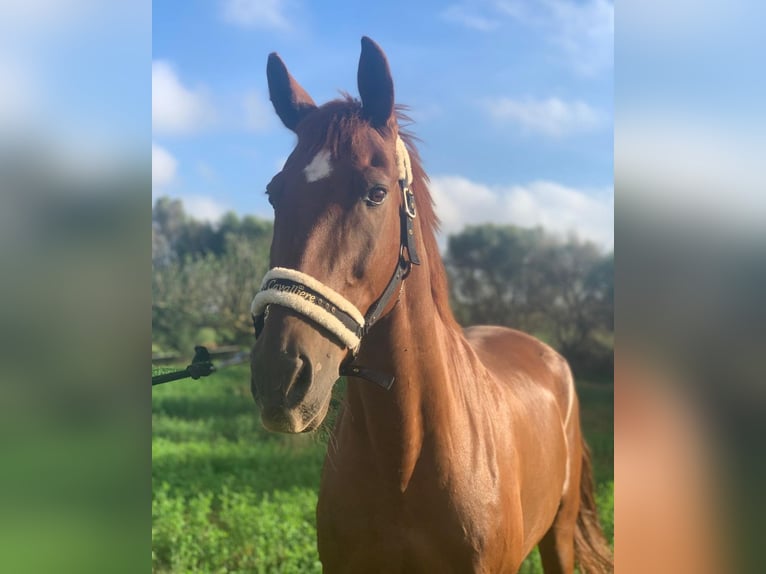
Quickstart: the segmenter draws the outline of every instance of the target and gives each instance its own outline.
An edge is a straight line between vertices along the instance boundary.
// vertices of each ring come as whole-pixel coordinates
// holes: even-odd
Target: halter
[[[270,305],[274,304],[289,308],[329,331],[351,351],[351,358],[341,365],[340,374],[365,378],[389,390],[394,381],[393,377],[353,364],[360,347],[362,338],[381,317],[383,312],[408,275],[413,264],[420,265],[414,234],[414,222],[416,211],[414,195],[410,187],[413,180],[410,157],[403,141],[397,135],[396,146],[396,161],[399,174],[399,185],[402,195],[402,204],[400,208],[400,234],[399,257],[394,273],[380,296],[363,315],[356,306],[342,295],[315,278],[298,270],[279,267],[272,268],[265,276],[251,306],[256,338],[261,334]]]

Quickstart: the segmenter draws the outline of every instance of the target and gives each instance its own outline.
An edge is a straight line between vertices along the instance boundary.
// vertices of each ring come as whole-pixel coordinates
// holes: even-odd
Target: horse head
[[[343,367],[354,357],[368,328],[395,304],[392,294],[417,258],[411,239],[415,205],[409,186],[412,180],[408,151],[399,136],[392,77],[384,52],[371,40],[364,37],[358,69],[359,101],[348,97],[317,106],[307,92],[295,81],[276,52],[268,57],[267,76],[271,101],[283,124],[297,135],[297,144],[282,168],[267,186],[268,198],[274,209],[274,233],[270,256],[270,271],[252,305],[257,337],[251,356],[253,396],[261,409],[262,422],[267,429],[284,432],[301,432],[314,429],[323,421],[329,406],[332,389]]]

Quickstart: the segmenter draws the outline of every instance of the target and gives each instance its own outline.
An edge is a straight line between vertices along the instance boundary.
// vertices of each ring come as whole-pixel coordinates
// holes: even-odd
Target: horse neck
[[[338,438],[343,439],[345,433],[353,433],[353,443],[377,459],[377,468],[395,470],[400,489],[405,487],[424,448],[428,448],[427,439],[438,426],[448,424],[445,407],[452,396],[451,387],[453,380],[450,364],[454,365],[460,354],[460,337],[450,321],[442,318],[432,296],[427,260],[414,270],[405,282],[398,304],[366,337],[357,363],[396,377],[394,384],[390,391],[385,391],[366,381],[352,380],[348,386],[346,407],[348,416],[344,415]]]

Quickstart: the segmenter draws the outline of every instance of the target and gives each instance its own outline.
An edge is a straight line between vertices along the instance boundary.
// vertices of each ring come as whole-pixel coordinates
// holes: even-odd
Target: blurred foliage
[[[0,264],[2,268],[0,315],[0,359],[4,368],[0,383],[0,434],[3,438],[0,488],[0,572],[19,574],[45,572],[68,573],[137,572],[148,570],[146,512],[151,494],[145,476],[149,471],[146,453],[150,392],[142,359],[151,337],[147,330],[150,303],[147,253],[149,241],[149,162],[130,167],[117,162],[107,170],[94,159],[78,177],[66,171],[67,163],[55,163],[47,148],[30,141],[30,147],[0,150],[0,202]],[[79,138],[66,138],[66,151],[81,147]]]
[[[559,239],[538,228],[528,229],[511,226],[481,225],[470,227],[449,237],[445,261],[450,280],[452,305],[460,324],[498,324],[516,328],[535,334],[562,352],[579,376],[611,378],[613,367],[613,349],[614,253],[604,255],[596,245],[573,238]],[[269,264],[269,249],[273,228],[271,222],[248,216],[241,218],[230,212],[216,224],[197,221],[187,216],[180,199],[158,198],[153,209],[152,229],[153,293],[152,320],[154,350],[186,352],[196,344],[249,345],[253,339],[249,305]]]
[[[332,409],[319,431],[308,435],[281,435],[263,430],[247,384],[248,367],[238,366],[218,372],[206,379],[173,383],[152,390],[152,568],[154,572],[222,572],[295,573],[322,572],[316,548],[315,512],[323,462],[338,401],[334,400]],[[612,385],[584,383],[580,388],[584,429],[592,448],[600,516],[610,540],[613,527]],[[533,574],[543,572],[536,549],[523,564],[520,573]],[[343,392],[343,380],[336,385],[338,397]]]
[[[186,352],[196,344],[249,344],[252,338],[252,324],[249,312],[250,302],[260,286],[260,280],[268,269],[269,251],[273,226],[271,222],[248,216],[241,218],[231,212],[215,225],[194,220],[185,213],[180,200],[163,197],[156,201],[152,214],[152,261],[153,265],[152,286],[152,330],[155,349]]]
[[[604,255],[596,245],[573,237],[563,240],[550,235],[540,228],[531,229],[487,224],[467,227],[460,233],[449,237],[445,263],[450,277],[452,305],[457,318],[463,325],[480,324],[504,325],[532,333],[545,340],[567,357],[576,374],[610,377],[613,369],[612,348],[613,341],[614,253]]]

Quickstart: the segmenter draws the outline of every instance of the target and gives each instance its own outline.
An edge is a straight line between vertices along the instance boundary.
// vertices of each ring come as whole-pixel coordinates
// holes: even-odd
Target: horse
[[[317,429],[328,412],[334,385],[341,375],[347,375],[346,394],[336,419],[323,467],[317,510],[317,547],[325,573],[414,572],[516,572],[529,552],[538,545],[545,573],[572,573],[577,560],[581,572],[612,572],[611,552],[600,530],[594,499],[590,458],[580,430],[578,401],[569,365],[553,348],[522,332],[498,326],[477,326],[461,330],[450,309],[446,274],[437,243],[438,220],[413,136],[399,127],[407,117],[395,101],[392,76],[386,56],[376,43],[364,36],[357,76],[360,100],[347,95],[318,107],[275,52],[268,56],[267,76],[270,99],[281,122],[297,135],[296,147],[265,189],[275,214],[270,266],[251,308],[257,338],[251,353],[251,389],[266,429],[293,434]]]

